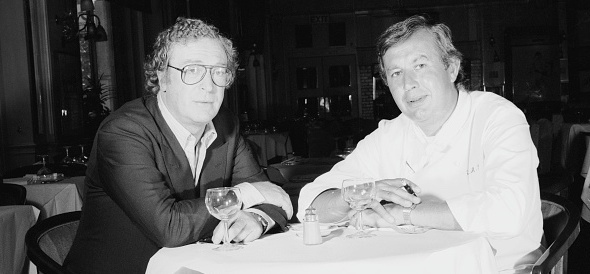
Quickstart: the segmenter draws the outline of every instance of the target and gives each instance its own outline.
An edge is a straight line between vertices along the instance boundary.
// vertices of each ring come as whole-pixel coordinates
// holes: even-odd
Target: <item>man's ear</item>
[[[460,61],[456,58],[450,58],[449,63],[447,70],[451,82],[455,82],[458,76],[460,67]]]
[[[159,91],[165,91],[167,90],[167,86],[168,80],[166,76],[166,73],[167,69],[163,70],[165,71],[161,71],[159,70],[156,72],[157,74],[159,86]]]

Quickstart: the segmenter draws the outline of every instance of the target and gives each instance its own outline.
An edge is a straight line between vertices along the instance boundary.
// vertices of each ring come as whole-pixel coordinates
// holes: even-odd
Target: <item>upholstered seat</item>
[[[70,273],[62,265],[70,249],[77,231],[79,222],[81,215],[81,211],[75,211],[56,215],[39,222],[28,231],[25,237],[25,241],[27,248],[27,254],[30,260],[37,266],[39,271],[45,273]]]

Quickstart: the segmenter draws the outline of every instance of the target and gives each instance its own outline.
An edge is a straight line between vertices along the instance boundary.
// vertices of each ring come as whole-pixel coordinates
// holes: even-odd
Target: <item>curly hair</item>
[[[463,69],[461,65],[463,58],[462,54],[457,50],[453,44],[451,31],[449,27],[442,23],[436,24],[431,23],[423,16],[415,15],[406,19],[391,26],[385,31],[380,36],[377,43],[377,53],[381,77],[385,83],[387,83],[384,66],[384,62],[383,57],[388,49],[407,40],[412,35],[418,31],[424,29],[433,34],[441,54],[441,60],[447,69],[452,59],[458,60],[460,64],[459,71],[455,84],[456,88],[463,89],[465,79]]]
[[[198,19],[194,19],[179,17],[174,25],[159,33],[153,46],[153,52],[147,57],[144,65],[145,83],[145,89],[148,94],[157,94],[160,88],[159,84],[159,80],[157,76],[157,71],[162,71],[166,70],[169,59],[168,55],[172,46],[176,43],[186,43],[201,38],[210,38],[218,40],[223,47],[227,57],[228,63],[228,67],[234,76],[238,65],[238,59],[237,52],[233,45],[232,41],[221,34],[217,28]],[[230,85],[233,81],[232,78]]]

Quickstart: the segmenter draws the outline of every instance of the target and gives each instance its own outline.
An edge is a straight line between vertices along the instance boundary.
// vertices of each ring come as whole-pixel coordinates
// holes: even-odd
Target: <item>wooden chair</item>
[[[81,215],[81,211],[74,211],[53,216],[40,221],[29,230],[25,237],[25,241],[27,248],[27,254],[29,258],[37,267],[40,272],[45,273],[54,273],[58,274],[67,273],[72,273],[65,269],[62,265],[70,249],[76,234]]]

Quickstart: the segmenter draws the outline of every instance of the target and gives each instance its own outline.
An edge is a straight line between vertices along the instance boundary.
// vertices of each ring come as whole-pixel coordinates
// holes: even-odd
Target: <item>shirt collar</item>
[[[419,137],[419,140],[424,144],[429,145],[433,145],[441,150],[453,141],[455,137],[466,123],[468,119],[471,107],[471,100],[468,92],[464,90],[459,90],[458,100],[454,110],[435,136],[427,137],[419,127],[415,124],[411,123],[414,134]]]
[[[458,101],[453,112],[447,121],[443,125],[440,130],[436,135],[435,142],[441,145],[446,145],[450,143],[459,132],[465,123],[468,119],[469,114],[471,106],[471,100],[469,100],[469,93],[463,90],[459,90]]]
[[[157,98],[158,106],[161,112],[164,119],[170,128],[179,143],[183,148],[187,145],[192,134],[174,118],[168,109],[163,101],[161,93],[157,93]],[[201,138],[201,142],[205,144],[207,148],[211,145],[216,138],[217,134],[215,127],[212,121],[207,123],[202,137]]]

